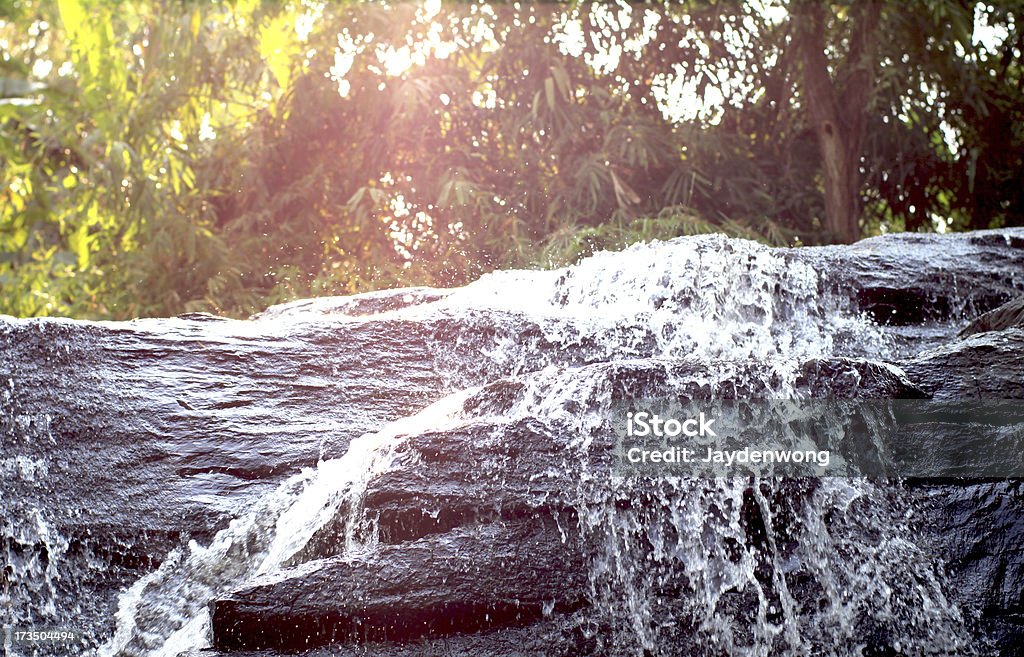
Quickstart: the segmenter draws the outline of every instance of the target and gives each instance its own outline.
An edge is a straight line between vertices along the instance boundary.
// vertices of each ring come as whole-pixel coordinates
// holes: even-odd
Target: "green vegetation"
[[[493,268],[560,265],[599,249],[717,230],[777,244],[827,243],[895,230],[958,230],[1023,223],[1024,95],[1021,59],[1024,7],[1019,1],[844,2],[747,0],[649,3],[351,3],[228,1],[2,0],[0,18],[0,314],[122,318],[203,310],[242,316],[284,299],[406,285],[457,285]]]

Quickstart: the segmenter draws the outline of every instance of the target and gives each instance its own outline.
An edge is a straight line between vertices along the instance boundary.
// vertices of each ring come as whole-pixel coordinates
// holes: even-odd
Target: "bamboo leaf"
[[[259,52],[280,88],[284,90],[288,90],[291,74],[291,53],[296,37],[290,21],[292,17],[285,12],[262,27],[259,39]]]
[[[199,36],[202,25],[202,14],[199,7],[196,7],[192,13],[190,23],[190,29],[193,40],[197,40]]]

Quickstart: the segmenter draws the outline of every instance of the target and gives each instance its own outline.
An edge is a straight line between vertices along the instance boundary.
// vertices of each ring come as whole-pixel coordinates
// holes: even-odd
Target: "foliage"
[[[260,21],[260,10],[200,5],[64,1],[14,6],[15,18],[4,27],[9,42],[28,24],[28,39],[19,42],[2,64],[7,79],[24,79],[49,68],[35,95],[0,105],[0,154],[3,158],[4,198],[0,219],[1,285],[6,292],[0,310],[20,315],[69,314],[84,316],[130,316],[167,313],[203,306],[217,308],[217,300],[241,291],[239,256],[215,230],[212,202],[223,189],[218,171],[230,161],[216,161],[213,154],[245,141],[259,95],[268,87],[263,65],[254,66],[257,40],[243,23]],[[252,154],[236,147],[230,157],[241,160]],[[216,124],[219,140],[203,140]]]
[[[64,314],[87,317],[128,317],[204,310],[240,315],[295,296],[338,293],[409,284],[456,285],[496,267],[562,265],[592,251],[713,230],[784,245],[826,241],[821,155],[807,108],[793,18],[762,0],[670,2],[643,4],[368,3],[61,0],[22,0],[1,5],[0,39],[7,45],[0,67],[0,310],[17,315]],[[876,75],[867,100],[859,174],[866,232],[973,228],[1022,222],[1021,8],[1009,0],[992,4],[937,0],[883,6],[871,61],[846,62],[852,3],[830,3],[825,37],[836,86],[850,66],[868,66]],[[984,23],[1005,31],[1004,38],[985,44],[973,31]]]

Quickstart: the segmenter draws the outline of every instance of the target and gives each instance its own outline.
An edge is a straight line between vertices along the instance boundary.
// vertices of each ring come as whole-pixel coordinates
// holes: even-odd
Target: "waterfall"
[[[444,423],[460,405],[462,395],[451,395],[415,415],[393,423],[383,430],[355,440],[342,458],[325,461],[288,479],[215,536],[211,544],[204,547],[191,540],[186,550],[175,550],[158,569],[139,580],[120,597],[114,636],[98,650],[101,657],[141,655],[173,657],[190,649],[206,647],[209,641],[209,601],[229,587],[281,567],[301,552],[316,532],[340,514],[346,519],[344,534],[345,548],[349,554],[372,548],[372,537],[359,534],[358,510],[361,493],[368,479],[386,468],[391,452],[407,430],[422,426],[444,427]]]
[[[210,601],[247,583],[325,556],[357,557],[379,549],[376,519],[364,510],[365,489],[377,476],[416,465],[397,455],[409,436],[530,417],[561,427],[567,464],[535,476],[574,478],[571,506],[580,538],[588,547],[587,612],[575,614],[581,632],[591,637],[601,655],[866,655],[863,637],[869,635],[907,655],[979,654],[966,617],[947,596],[942,569],[912,538],[916,519],[900,485],[850,478],[808,480],[773,478],[634,478],[613,475],[599,456],[621,372],[656,373],[631,394],[782,399],[799,398],[801,365],[810,359],[843,357],[894,369],[885,362],[901,349],[890,332],[859,311],[853,296],[826,281],[812,258],[720,236],[703,236],[635,246],[619,253],[601,253],[560,270],[495,272],[465,287],[404,306],[358,315],[341,309],[328,316],[316,301],[251,321],[249,331],[307,323],[425,327],[436,369],[444,381],[443,394],[426,408],[352,441],[345,454],[303,469],[242,510],[205,545],[195,540],[177,548],[119,596],[114,633],[97,651],[104,657],[174,656],[211,645]],[[16,566],[15,578],[52,585],[52,567],[39,559]],[[55,560],[62,550],[39,515],[34,536],[14,539],[25,544],[53,541]],[[513,400],[497,399],[498,384],[514,388]],[[18,462],[21,473],[33,465]]]

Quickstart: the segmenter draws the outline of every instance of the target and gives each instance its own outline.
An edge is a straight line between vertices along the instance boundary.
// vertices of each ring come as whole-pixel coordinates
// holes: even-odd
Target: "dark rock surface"
[[[1019,295],[1024,285],[1024,230],[983,231],[947,237],[921,234],[902,234],[865,239],[849,247],[822,247],[822,252],[842,265],[830,269],[837,274],[827,278],[837,288],[852,288],[861,308],[881,323],[895,325],[919,324],[930,320],[970,318],[990,310]]]
[[[294,471],[343,452],[353,438],[422,407],[440,394],[441,384],[420,326],[385,322],[275,326],[224,320],[148,320],[126,323],[89,323],[58,320],[0,320],[0,453],[4,459],[3,522],[8,546],[23,561],[60,563],[60,586],[68,588],[56,600],[71,607],[66,613],[110,623],[117,590],[159,564],[172,548],[191,538],[206,541],[229,520]],[[38,614],[50,595],[44,589],[23,603]],[[46,532],[25,529],[35,526],[35,509],[43,509]]]
[[[334,642],[383,641],[406,642],[422,638],[477,632],[499,627],[528,625],[556,613],[572,612],[584,604],[586,577],[579,545],[561,538],[555,520],[541,516],[512,522],[489,523],[457,529],[441,537],[428,537],[381,548],[367,556],[337,557],[313,561],[275,575],[272,581],[258,582],[213,603],[215,647],[294,649]]]
[[[581,619],[586,613],[585,609],[572,614],[556,615],[527,624],[512,624],[470,633],[436,635],[401,641],[382,641],[364,640],[353,643],[335,643],[307,648],[298,653],[306,657],[406,657],[528,657],[573,657],[596,654],[595,638],[580,632]],[[206,648],[182,653],[177,657],[265,657],[276,652],[266,649],[231,648],[222,650]]]
[[[562,430],[538,419],[528,418],[505,423],[475,422],[447,432],[427,432],[412,436],[399,447],[398,465],[370,481],[364,502],[366,513],[375,519],[383,542],[398,543],[452,530],[462,526],[499,521],[515,521],[535,515],[570,516],[563,523],[574,524],[571,493],[578,466],[571,461],[573,454],[566,447],[572,437],[571,428]]]
[[[911,380],[934,399],[1024,399],[1024,377],[1021,372],[1024,361],[1024,329],[1013,328],[1006,330],[972,335],[927,351],[901,364]]]
[[[963,479],[939,482],[924,480],[914,482],[926,542],[939,551],[946,569],[957,584],[951,593],[965,609],[974,610],[974,620],[982,625],[1004,655],[1023,655],[1024,637],[1024,488],[1020,479],[987,481]],[[901,365],[912,381],[936,400],[1024,400],[1024,330],[1010,325],[1000,330],[996,326],[992,315],[983,315],[971,323],[958,339],[918,355]]]
[[[1020,479],[1008,481],[962,482],[941,484],[923,483],[916,492],[926,541],[941,554],[944,566],[956,585],[951,593],[964,609],[974,610],[975,619],[995,641],[1002,655],[1020,655],[1024,649],[1024,483]]]
[[[0,550],[7,558],[3,585],[13,587],[18,617],[87,623],[101,641],[110,634],[119,590],[162,563],[172,548],[209,539],[289,476],[321,459],[341,456],[354,438],[414,413],[459,387],[485,385],[465,403],[466,423],[439,432],[426,427],[405,437],[392,466],[368,482],[361,514],[379,530],[380,550],[361,559],[341,555],[340,527],[329,523],[315,535],[291,568],[227,593],[214,602],[213,635],[221,648],[297,647],[334,638],[368,641],[386,655],[431,655],[442,640],[451,654],[598,654],[593,631],[581,633],[581,590],[586,594],[577,512],[582,468],[607,464],[609,451],[568,449],[582,432],[556,418],[515,414],[527,396],[565,401],[567,415],[666,387],[687,398],[751,397],[782,389],[781,364],[676,359],[671,367],[659,361],[658,336],[643,321],[592,335],[576,324],[550,331],[560,317],[445,305],[458,291],[414,289],[279,305],[246,322],[194,315],[171,319],[105,323],[0,318],[0,500]],[[953,340],[958,326],[1024,292],[1024,229],[953,235],[896,235],[866,240],[853,246],[771,251],[819,273],[820,296],[836,302],[827,312],[863,311],[886,327],[882,337],[902,346],[898,367],[844,353],[802,360],[794,385],[809,396],[850,398],[1023,399],[1024,395],[1024,328],[1004,328]],[[1019,483],[962,481],[915,486],[928,531],[922,531],[956,584],[952,596],[974,612],[1006,656],[1024,642],[1021,602],[1021,494]],[[528,389],[527,376],[551,365],[571,369],[589,365],[607,385]],[[685,279],[651,296],[651,305],[688,300]],[[754,552],[765,549],[767,527],[743,526]],[[751,289],[784,296],[785,281],[757,281]],[[775,321],[789,322],[792,305],[780,304]],[[326,649],[332,655],[359,650],[346,644]],[[771,569],[759,561],[756,575],[768,581]],[[567,299],[555,295],[551,307],[563,308]],[[626,365],[604,361],[627,357],[637,359]]]
[[[1004,330],[1011,328],[1024,328],[1024,296],[1003,304],[1004,305],[985,313],[974,319],[959,333],[959,338],[979,333]]]

